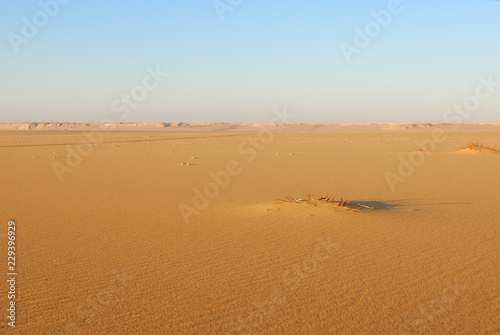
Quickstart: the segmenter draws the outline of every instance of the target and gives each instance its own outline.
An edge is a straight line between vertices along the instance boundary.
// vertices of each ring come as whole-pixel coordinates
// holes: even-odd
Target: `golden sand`
[[[355,129],[348,131],[302,131],[296,126],[293,131],[173,131],[108,132],[93,146],[77,145],[90,140],[79,132],[4,132],[0,134],[1,198],[1,250],[7,250],[7,221],[13,219],[17,225],[17,247],[18,287],[16,328],[10,328],[4,316],[0,333],[23,334],[469,334],[499,334],[500,244],[500,154],[466,155],[456,151],[477,139],[500,149],[500,131],[448,131],[434,143],[431,130],[404,131]],[[307,199],[305,194],[340,196],[373,209],[358,210],[325,202],[273,203],[279,198]],[[0,300],[5,314],[8,288],[4,281]],[[416,139],[427,145],[419,153]]]

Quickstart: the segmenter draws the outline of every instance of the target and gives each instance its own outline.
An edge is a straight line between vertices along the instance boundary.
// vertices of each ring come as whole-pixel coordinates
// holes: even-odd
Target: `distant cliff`
[[[495,131],[500,130],[500,122],[456,123],[420,122],[422,123],[285,123],[226,123],[204,122],[131,122],[89,123],[65,122],[23,122],[19,123],[0,123],[0,131],[100,131],[127,130],[131,131],[135,130],[139,131],[144,130],[171,130],[175,131],[186,130],[215,131],[237,131],[239,130],[250,131],[260,128],[278,128],[289,131],[355,131],[359,130],[398,131],[425,130],[439,129],[444,130],[490,129]]]

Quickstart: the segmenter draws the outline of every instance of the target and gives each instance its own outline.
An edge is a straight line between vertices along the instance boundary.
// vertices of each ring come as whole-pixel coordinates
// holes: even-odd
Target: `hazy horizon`
[[[357,122],[356,121],[352,122],[282,122],[278,121],[274,122],[227,122],[223,121],[219,122],[206,121],[208,122],[200,121],[128,121],[124,122],[118,121],[101,122],[97,121],[96,122],[92,121],[20,121],[18,122],[0,122],[0,124],[15,124],[19,123],[23,124],[30,123],[41,124],[45,123],[52,124],[61,123],[65,124],[70,123],[86,124],[84,123],[94,124],[103,123],[101,124],[111,123],[109,124],[118,123],[126,124],[151,123],[182,123],[189,124],[193,123],[195,124],[204,123],[208,124],[212,123],[219,124],[265,124],[269,123],[282,124],[393,124],[449,124],[472,123],[470,124],[479,123],[489,123],[493,124],[500,123],[500,121],[475,121],[453,122],[414,121],[404,121],[400,122],[396,121],[392,122],[365,122],[361,121]]]

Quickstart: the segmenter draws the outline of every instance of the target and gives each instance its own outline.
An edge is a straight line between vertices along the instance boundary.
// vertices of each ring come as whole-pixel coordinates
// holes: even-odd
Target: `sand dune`
[[[176,126],[187,131],[131,131],[112,131],[87,135],[76,125],[71,132],[37,127],[26,132],[3,126],[0,141],[2,223],[14,218],[18,226],[18,263],[19,293],[18,326],[8,331],[13,334],[462,334],[497,334],[500,330],[499,205],[500,155],[449,154],[476,140],[500,148],[500,124],[461,124],[456,131],[449,128],[437,143],[431,141],[433,130],[447,125],[412,127],[375,124],[355,125],[285,125],[278,129],[260,125],[241,125],[230,130],[229,125],[191,126]],[[306,200],[306,194],[335,195],[375,209],[341,207],[321,200],[296,203],[274,203],[285,196]],[[271,128],[272,138],[258,137]],[[5,251],[7,239],[0,236],[1,248]],[[0,332],[8,327],[2,322]],[[3,307],[8,300],[2,295]]]

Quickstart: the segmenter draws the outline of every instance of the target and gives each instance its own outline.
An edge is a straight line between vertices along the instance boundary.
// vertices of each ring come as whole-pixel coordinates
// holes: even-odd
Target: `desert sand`
[[[462,148],[475,141],[500,149],[500,124],[322,124],[258,125],[210,124],[110,126],[102,133],[92,124],[57,125],[32,123],[0,126],[1,205],[1,250],[7,250],[7,221],[14,220],[17,226],[17,323],[11,334],[429,334],[500,334],[499,312],[500,260],[500,153],[478,153]],[[320,196],[337,195],[334,203],[307,199],[305,193]],[[276,203],[276,199],[288,196],[306,201]],[[340,199],[356,199],[346,206],[337,206]],[[2,292],[2,309],[6,316],[7,296]],[[7,332],[6,322],[1,322],[0,333]],[[9,291],[5,280],[1,292]]]

